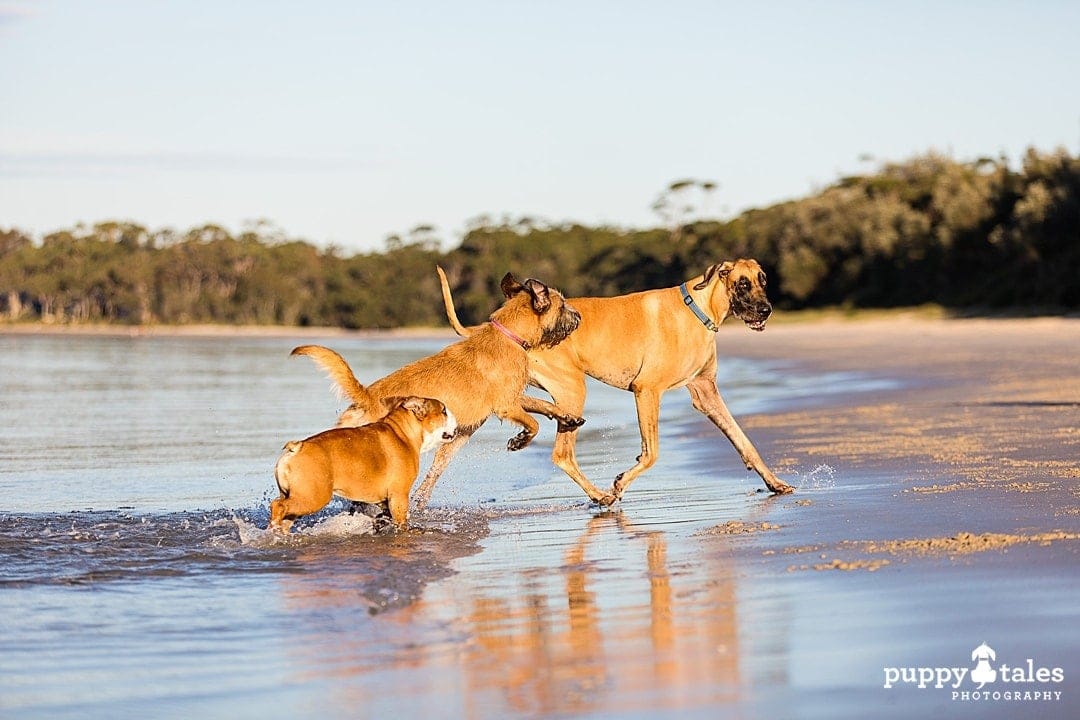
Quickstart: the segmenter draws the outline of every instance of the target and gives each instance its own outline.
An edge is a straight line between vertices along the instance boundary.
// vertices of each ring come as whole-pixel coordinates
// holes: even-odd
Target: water
[[[0,336],[0,715],[15,717],[252,717],[278,714],[373,717],[389,714],[476,717],[652,714],[695,709],[709,716],[776,675],[770,659],[787,647],[771,620],[790,615],[790,600],[768,593],[748,604],[739,569],[728,552],[703,553],[696,532],[728,520],[768,517],[769,506],[725,439],[691,407],[684,390],[668,393],[661,410],[661,461],[629,491],[624,511],[599,512],[549,460],[554,428],[546,421],[533,447],[509,455],[504,443],[517,429],[491,421],[467,445],[436,488],[431,509],[414,517],[414,531],[374,533],[370,523],[338,502],[299,523],[287,540],[266,532],[267,504],[277,494],[270,472],[282,443],[330,427],[343,405],[309,361],[287,357],[296,340],[285,338],[213,338]],[[825,395],[886,387],[888,380],[847,374],[801,374],[789,366],[724,359],[719,384],[735,415],[821,402]],[[632,396],[592,382],[578,449],[583,470],[601,487],[633,463],[639,446]],[[348,359],[363,382],[442,347],[441,340],[336,338],[328,342]],[[835,485],[831,467],[800,468],[814,488],[826,493]]]

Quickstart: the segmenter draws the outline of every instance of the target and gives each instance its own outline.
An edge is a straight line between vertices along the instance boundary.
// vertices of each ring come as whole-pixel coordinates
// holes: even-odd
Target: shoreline
[[[143,325],[85,324],[9,323],[0,325],[0,336],[9,335],[127,337],[348,337],[358,338],[371,337],[398,337],[431,338],[456,337],[450,328],[418,327],[379,329],[349,329],[330,326],[304,327],[300,326],[203,324],[181,325]]]
[[[204,337],[227,336],[278,337],[298,336],[309,337],[456,337],[452,329],[443,325],[390,328],[363,328],[351,329],[338,326],[299,326],[213,323],[127,325],[116,323],[61,323],[37,321],[0,321],[0,335],[76,335],[129,337],[152,336],[193,336]],[[974,314],[950,310],[938,305],[913,306],[913,307],[848,309],[835,307],[776,312],[769,321],[768,329],[804,326],[824,326],[885,323],[994,323],[1080,320],[1080,312],[1047,312],[1037,309],[1012,309]],[[743,325],[732,317],[722,326],[719,337]]]
[[[876,563],[897,547],[925,547],[929,556],[954,558],[1033,542],[1039,545],[1064,542],[1064,553],[1076,555],[1080,529],[1080,345],[1080,319],[1044,318],[1027,320],[871,321],[856,325],[781,326],[756,337],[733,333],[720,339],[721,355],[788,362],[824,372],[860,372],[900,381],[899,386],[860,392],[848,397],[829,395],[820,406],[746,415],[738,421],[779,476],[823,464],[839,474],[877,478],[866,490],[888,515],[875,532],[856,532],[833,515],[822,525],[803,529],[781,546],[771,539],[760,546],[789,554],[806,547],[841,552],[844,559],[816,565],[812,569],[878,569]],[[943,508],[958,512],[955,518],[939,514]],[[801,500],[797,481],[793,502]],[[969,542],[972,533],[986,542]]]

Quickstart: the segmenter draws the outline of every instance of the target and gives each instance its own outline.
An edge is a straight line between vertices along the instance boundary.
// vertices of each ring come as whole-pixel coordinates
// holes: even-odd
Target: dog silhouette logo
[[[996,660],[996,652],[984,642],[979,646],[973,650],[971,659],[978,662],[970,675],[971,681],[979,684],[977,689],[981,689],[985,684],[995,682],[997,678],[997,671],[992,668],[990,664],[990,660]]]

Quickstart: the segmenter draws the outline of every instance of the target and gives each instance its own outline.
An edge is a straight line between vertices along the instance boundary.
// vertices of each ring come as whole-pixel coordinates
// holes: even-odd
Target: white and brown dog
[[[457,427],[454,416],[441,401],[428,397],[384,398],[391,410],[380,420],[361,427],[338,427],[286,445],[273,471],[281,496],[270,504],[270,527],[287,533],[298,517],[320,511],[335,494],[352,501],[375,504],[387,502],[393,522],[401,528],[407,525],[410,490],[419,472],[421,453],[453,440]]]

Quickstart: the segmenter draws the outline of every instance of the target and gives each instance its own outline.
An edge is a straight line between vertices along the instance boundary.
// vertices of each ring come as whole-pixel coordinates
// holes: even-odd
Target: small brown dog
[[[388,398],[403,396],[433,397],[443,401],[457,419],[458,429],[453,441],[438,447],[435,458],[415,496],[418,506],[425,506],[435,483],[456,453],[492,414],[520,425],[524,428],[507,443],[510,451],[526,448],[540,428],[528,413],[537,413],[558,421],[560,433],[577,428],[585,421],[580,417],[563,413],[550,402],[523,395],[528,379],[528,350],[559,345],[577,328],[581,318],[559,292],[532,278],[521,282],[508,272],[500,284],[507,301],[491,315],[490,322],[476,328],[470,337],[449,346],[434,355],[414,362],[365,387],[359,383],[346,361],[339,354],[323,346],[308,345],[295,348],[291,354],[311,357],[328,375],[352,405],[341,414],[337,427],[355,427],[375,422],[386,415]]]
[[[420,453],[452,440],[457,427],[453,415],[440,400],[417,397],[384,399],[393,408],[383,419],[363,427],[334,428],[303,440],[287,442],[275,467],[275,477],[281,496],[270,504],[270,528],[288,533],[296,518],[316,512],[326,506],[335,494],[355,502],[378,503],[388,501],[391,516],[396,526],[407,526],[409,491],[419,472]]]

